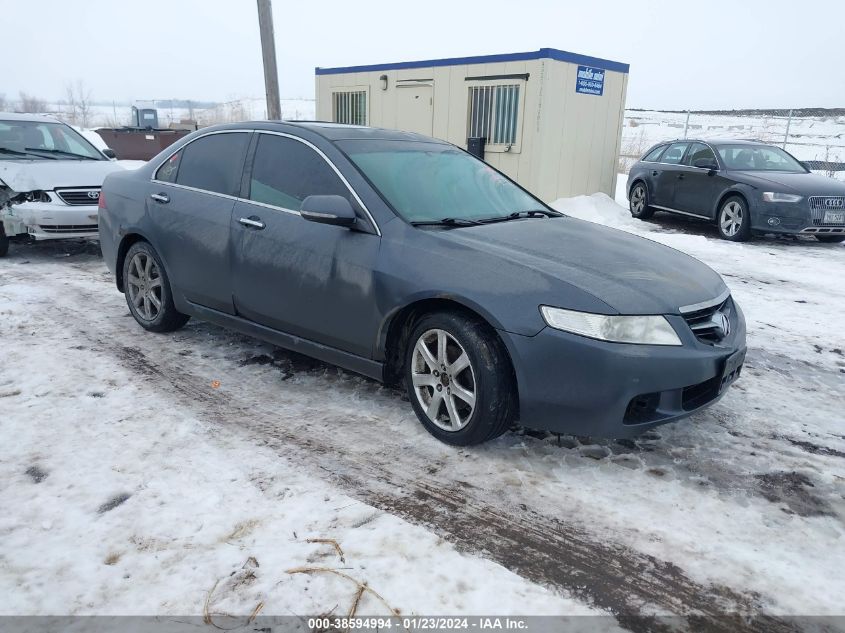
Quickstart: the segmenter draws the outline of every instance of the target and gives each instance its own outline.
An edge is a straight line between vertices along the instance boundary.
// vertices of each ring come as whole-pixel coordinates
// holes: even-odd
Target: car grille
[[[67,204],[76,206],[89,205],[94,205],[98,204],[100,188],[86,188],[82,189],[68,189],[56,190],[57,195]],[[89,196],[89,193],[96,193],[94,197]]]
[[[733,308],[732,298],[729,296],[720,303],[701,309],[683,313],[683,317],[698,340],[710,345],[720,342],[726,335],[721,324],[720,313],[726,316],[730,324]]]
[[[39,225],[42,231],[46,233],[53,233],[57,234],[64,233],[85,233],[98,232],[98,224],[87,224],[85,225]]]
[[[809,199],[812,221],[815,226],[845,226],[845,222],[827,223],[824,222],[824,215],[826,211],[845,211],[845,196],[811,196]]]

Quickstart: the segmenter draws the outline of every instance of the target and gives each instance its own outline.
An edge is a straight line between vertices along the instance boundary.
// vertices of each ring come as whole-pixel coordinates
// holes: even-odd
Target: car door
[[[150,184],[147,211],[156,229],[151,239],[164,260],[173,290],[194,303],[233,315],[230,236],[231,215],[240,186],[246,152],[251,132],[216,132],[197,138],[172,155],[159,168]]]
[[[718,169],[709,169],[705,164],[719,166],[714,152],[707,144],[693,141],[683,160],[677,179],[672,207],[678,211],[711,218],[720,192],[724,186],[724,178],[720,175]]]
[[[316,147],[296,137],[277,133],[257,133],[254,155],[246,176],[244,198],[236,203],[232,220],[234,253],[233,264],[234,301],[238,314],[257,323],[361,356],[371,358],[376,324],[373,271],[380,243],[374,227],[361,216],[359,230],[307,221],[299,213],[300,204],[308,195],[342,195],[360,210],[359,204],[337,170]]]
[[[663,152],[659,163],[650,165],[652,180],[654,184],[654,190],[651,194],[651,203],[655,205],[672,208],[675,187],[680,169],[680,165],[689,144],[688,142],[673,143]]]

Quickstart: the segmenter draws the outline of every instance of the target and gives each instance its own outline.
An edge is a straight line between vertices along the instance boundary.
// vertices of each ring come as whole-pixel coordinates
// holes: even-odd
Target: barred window
[[[366,100],[367,96],[366,91],[344,91],[344,92],[333,92],[333,118],[334,122],[347,124],[360,125],[367,125],[367,105]]]
[[[520,92],[520,85],[508,85],[474,86],[469,88],[469,114],[468,137],[486,137],[486,145],[495,144],[504,144],[511,145],[517,143],[517,127]]]

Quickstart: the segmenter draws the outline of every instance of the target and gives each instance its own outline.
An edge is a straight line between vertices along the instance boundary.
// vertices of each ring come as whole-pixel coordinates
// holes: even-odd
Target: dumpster
[[[181,138],[191,133],[191,130],[158,129],[144,129],[126,127],[122,128],[102,128],[94,130],[116,154],[117,159],[126,160],[148,160]]]

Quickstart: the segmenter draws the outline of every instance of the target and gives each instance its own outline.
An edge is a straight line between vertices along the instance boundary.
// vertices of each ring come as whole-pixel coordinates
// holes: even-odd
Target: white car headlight
[[[683,344],[665,316],[655,315],[634,316],[606,315],[580,312],[547,306],[540,306],[541,313],[546,323],[553,328],[592,338],[613,342],[640,344],[679,346]]]
[[[778,202],[795,203],[801,201],[802,196],[798,195],[779,192],[763,192],[762,195],[763,201],[768,202]]]

